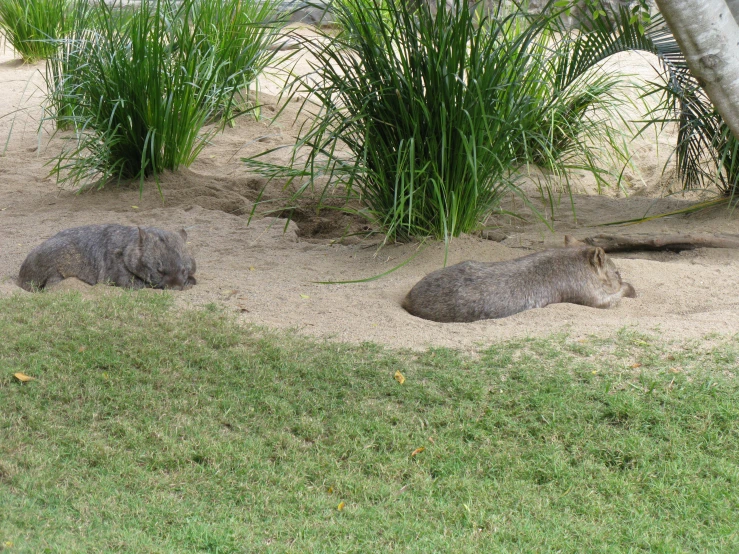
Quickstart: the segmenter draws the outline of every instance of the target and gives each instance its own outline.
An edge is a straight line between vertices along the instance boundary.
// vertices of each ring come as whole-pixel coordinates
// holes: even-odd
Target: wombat
[[[483,319],[502,318],[530,309],[565,302],[600,308],[608,308],[617,304],[622,297],[636,297],[635,289],[628,283],[622,282],[620,274],[603,249],[589,246],[570,237],[565,237],[566,248],[548,250],[505,262],[489,263],[467,261],[430,273],[414,286],[404,300],[403,306],[409,313],[422,318],[440,322],[469,322]]]
[[[42,289],[57,283],[66,278],[75,277],[91,285],[107,283],[122,287],[138,289],[144,287],[181,289],[195,284],[196,261],[187,253],[185,242],[187,235],[183,228],[178,234],[152,227],[130,227],[112,224],[83,226],[64,230],[44,242],[31,251],[21,266],[18,282],[19,286],[30,291]]]

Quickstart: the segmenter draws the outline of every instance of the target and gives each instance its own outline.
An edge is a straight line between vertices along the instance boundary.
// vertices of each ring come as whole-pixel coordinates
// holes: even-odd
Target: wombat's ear
[[[565,235],[564,240],[566,248],[567,247],[578,247],[587,246],[587,244],[581,241],[570,235]]]
[[[178,233],[182,239],[182,240],[186,242],[187,240],[187,234],[185,229],[183,228],[179,230]]]
[[[590,262],[594,267],[598,269],[602,269],[606,263],[606,254],[604,250],[600,247],[596,247],[591,249],[588,253]]]
[[[139,241],[139,246],[143,246],[144,243],[146,238],[146,234],[145,230],[140,227],[138,227]]]

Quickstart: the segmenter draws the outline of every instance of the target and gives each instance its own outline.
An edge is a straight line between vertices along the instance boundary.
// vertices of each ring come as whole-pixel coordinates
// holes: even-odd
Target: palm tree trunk
[[[739,0],[726,0],[728,6],[735,20],[739,23]]]
[[[739,137],[739,0],[656,0],[657,6],[665,19],[687,61],[688,66],[695,77],[699,79],[708,96],[735,136]]]

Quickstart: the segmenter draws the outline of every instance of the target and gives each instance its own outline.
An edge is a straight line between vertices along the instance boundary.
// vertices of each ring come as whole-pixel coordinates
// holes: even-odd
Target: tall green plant
[[[648,36],[653,42],[652,52],[657,54],[664,69],[662,83],[652,83],[650,93],[659,95],[659,104],[652,110],[650,124],[662,126],[667,123],[677,123],[678,133],[675,154],[678,176],[682,181],[684,189],[704,188],[715,186],[721,195],[734,198],[739,192],[739,141],[731,132],[711,102],[701,84],[689,71],[687,63],[671,33],[662,20],[658,18],[656,27]]]
[[[0,0],[0,29],[16,52],[20,54],[25,62],[32,63],[53,56],[56,50],[56,39],[64,37],[69,20],[67,16],[70,0]]]
[[[553,170],[566,179],[568,170],[583,169],[591,172],[600,184],[608,184],[603,177],[611,172],[604,162],[608,161],[612,166],[627,162],[628,154],[624,145],[623,132],[613,125],[619,119],[618,108],[624,103],[620,94],[622,79],[621,73],[607,72],[602,69],[602,58],[593,55],[592,49],[584,48],[588,41],[582,32],[573,33],[561,24],[560,11],[554,11],[543,23],[545,24],[532,48],[533,54],[526,75],[534,83],[529,93],[534,106],[526,123],[522,137],[512,137],[512,142],[524,150],[523,157],[526,162]],[[520,32],[531,24],[530,19],[517,17],[514,32]],[[588,62],[576,65],[573,61],[583,55]]]
[[[589,9],[578,12],[577,18],[581,26],[588,30],[583,35],[584,50],[571,57],[574,63],[590,64],[589,56],[605,57],[620,52],[637,50],[656,54],[664,70],[661,83],[651,83],[645,95],[659,94],[659,103],[647,116],[647,125],[661,125],[677,123],[678,134],[675,152],[678,175],[685,189],[702,188],[715,185],[722,195],[733,197],[737,194],[739,185],[739,144],[714,108],[698,80],[690,73],[684,56],[661,16],[647,17],[647,9],[640,3],[630,8],[611,9],[598,0],[590,0]]]
[[[64,39],[55,41],[55,53],[47,61],[45,69],[45,79],[47,87],[47,95],[44,107],[47,114],[46,119],[51,119],[59,130],[68,130],[77,123],[82,91],[80,87],[85,87],[79,80],[83,77],[88,60],[77,54],[82,44],[87,44],[94,38],[96,30],[106,18],[121,13],[119,10],[113,11],[104,4],[99,5],[81,0],[77,0],[70,6],[69,23]]]
[[[573,63],[562,61],[576,49],[577,40],[555,41],[557,12],[548,16],[529,16],[517,9],[505,14],[500,6],[487,17],[471,13],[465,2],[458,2],[450,9],[441,1],[435,14],[424,1],[417,8],[397,0],[342,0],[333,11],[342,31],[337,37],[324,33],[322,40],[304,43],[315,59],[313,74],[297,79],[291,91],[308,91],[303,109],[311,113],[314,123],[296,142],[291,167],[272,166],[258,157],[246,160],[249,166],[267,174],[305,180],[297,191],[298,196],[327,176],[321,195],[332,194],[334,185],[363,206],[358,211],[376,222],[390,239],[429,235],[444,239],[474,230],[499,204],[504,194],[516,189],[511,176],[521,165],[533,162],[564,171],[564,161],[573,150],[587,151],[588,142],[579,136],[592,127],[587,120],[599,100],[610,93],[615,81],[606,78],[588,82],[586,74],[598,61],[569,73]]]
[[[287,21],[287,13],[279,8],[280,0],[223,0],[219,1],[205,0],[193,0],[193,32],[201,38],[200,47],[202,55],[207,55],[209,49],[222,62],[218,69],[219,74],[216,81],[221,82],[229,80],[232,75],[239,75],[241,80],[236,108],[243,110],[247,109],[249,92],[256,81],[257,76],[274,63],[277,56],[283,57],[275,46]]]
[[[143,3],[134,12],[119,12],[101,1],[93,10],[80,0],[76,6],[79,23],[70,38],[64,41],[59,56],[48,65],[47,76],[50,116],[62,128],[75,129],[73,144],[57,156],[53,172],[63,182],[104,184],[112,179],[139,178],[142,184],[145,177],[191,164],[212,135],[221,130],[227,119],[222,118],[206,132],[201,131],[205,124],[224,112],[228,114],[234,97],[243,85],[257,73],[245,58],[233,59],[229,40],[223,39],[217,48],[199,29],[206,27],[206,14],[194,0],[158,0]],[[233,34],[230,39],[237,49],[243,45],[243,36]],[[263,38],[264,42],[248,46],[258,51],[266,49],[270,42]]]

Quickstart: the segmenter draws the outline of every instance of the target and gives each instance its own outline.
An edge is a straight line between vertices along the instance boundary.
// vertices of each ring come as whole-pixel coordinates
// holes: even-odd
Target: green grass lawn
[[[496,344],[474,359],[445,348],[416,353],[312,341],[287,334],[239,326],[217,309],[175,311],[170,296],[144,291],[88,301],[75,294],[48,294],[0,299],[0,549],[4,552],[213,552],[674,552],[739,551],[739,381],[736,377],[739,340],[715,338],[709,343],[673,344],[625,331],[611,338],[579,341],[564,336]],[[23,385],[12,376],[18,370],[37,379]],[[393,377],[398,369],[407,379],[401,386]]]

